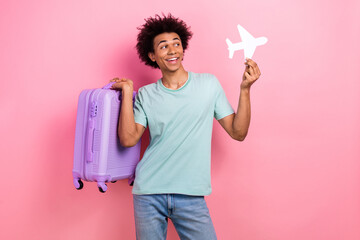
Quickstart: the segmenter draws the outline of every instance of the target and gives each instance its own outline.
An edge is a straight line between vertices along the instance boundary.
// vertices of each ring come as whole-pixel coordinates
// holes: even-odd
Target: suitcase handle
[[[111,87],[115,82],[111,82],[109,83],[102,88],[103,89],[110,89]]]
[[[86,139],[87,139],[86,147],[86,151],[85,158],[86,162],[91,162],[93,161],[92,154],[93,137],[94,133],[94,122],[93,120],[89,120],[88,122],[87,135]]]
[[[103,89],[110,89],[111,87],[115,82],[111,82],[109,83],[102,88]],[[133,91],[133,100],[134,102],[135,98],[137,92],[135,91]],[[119,99],[121,99],[121,90],[120,93]]]

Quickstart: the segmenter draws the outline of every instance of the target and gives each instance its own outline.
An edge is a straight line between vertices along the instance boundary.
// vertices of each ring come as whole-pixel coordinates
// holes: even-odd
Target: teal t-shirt
[[[187,81],[182,87],[176,90],[172,90],[165,87],[160,78],[156,83],[150,84],[140,88],[135,99],[134,112],[135,122],[149,128],[150,138],[150,143],[136,169],[134,185],[132,190],[133,194],[150,194],[175,193],[189,195],[209,195],[211,191],[210,169],[211,165],[211,140],[214,116],[217,120],[234,113],[217,78],[213,75],[204,73],[202,74],[189,72]]]

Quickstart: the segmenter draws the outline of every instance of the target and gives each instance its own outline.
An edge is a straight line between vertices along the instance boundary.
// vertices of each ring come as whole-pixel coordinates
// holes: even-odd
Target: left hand
[[[243,63],[246,65],[242,80],[241,87],[241,89],[250,89],[251,85],[259,78],[261,74],[258,65],[253,60],[249,59],[247,59],[247,62]]]

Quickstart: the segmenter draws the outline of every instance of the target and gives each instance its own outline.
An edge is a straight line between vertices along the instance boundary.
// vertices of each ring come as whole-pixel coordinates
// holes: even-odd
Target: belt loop
[[[171,212],[171,194],[167,194],[167,201],[168,205],[167,208],[169,215]]]
[[[173,195],[173,214],[175,211],[175,199],[176,195],[174,193]]]

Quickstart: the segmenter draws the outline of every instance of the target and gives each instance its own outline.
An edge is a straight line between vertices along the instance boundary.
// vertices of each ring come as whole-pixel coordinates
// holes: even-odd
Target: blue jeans
[[[210,240],[217,239],[215,232],[205,200],[203,196],[193,196],[177,194],[163,194],[141,195],[133,195],[134,207],[134,211],[136,231],[136,240],[166,240],[168,219],[171,219],[181,240]]]

